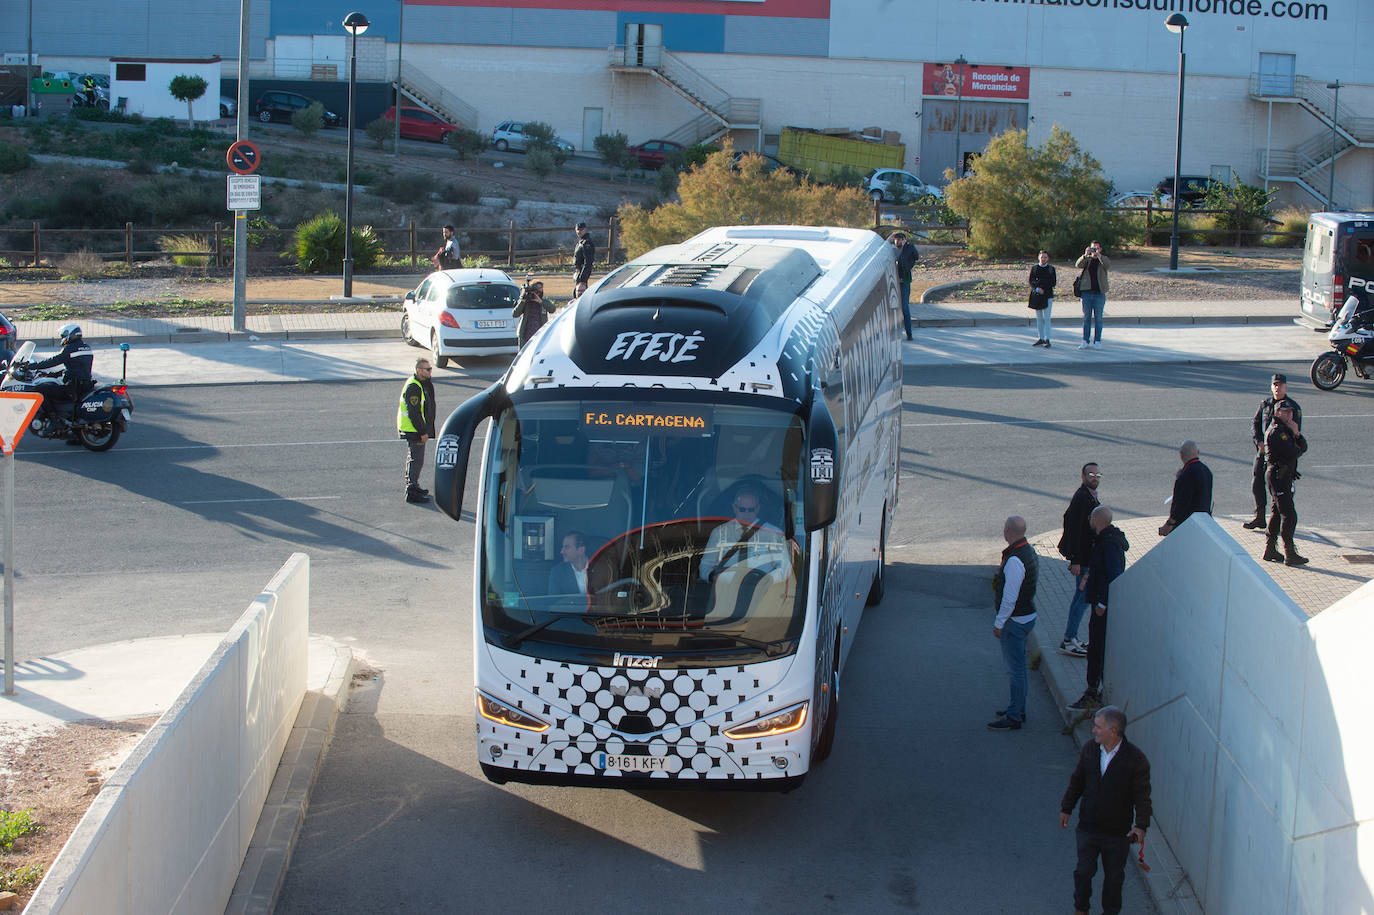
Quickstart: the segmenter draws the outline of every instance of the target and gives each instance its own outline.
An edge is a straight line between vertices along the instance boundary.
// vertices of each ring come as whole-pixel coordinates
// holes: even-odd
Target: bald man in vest
[[[408,442],[408,457],[406,467],[407,488],[405,502],[416,504],[429,502],[429,491],[420,487],[419,480],[424,461],[427,441],[435,435],[435,393],[431,378],[432,364],[428,358],[421,357],[416,360],[414,373],[406,381],[398,404],[397,417],[398,435]]]
[[[1001,564],[994,580],[997,612],[993,629],[994,636],[1000,640],[1010,686],[1009,703],[988,726],[989,730],[1001,731],[1020,730],[1026,719],[1027,674],[1025,645],[1036,619],[1034,600],[1038,576],[1038,557],[1026,539],[1027,524],[1021,516],[1011,516],[1005,520],[1003,534],[1007,547],[1003,550]]]

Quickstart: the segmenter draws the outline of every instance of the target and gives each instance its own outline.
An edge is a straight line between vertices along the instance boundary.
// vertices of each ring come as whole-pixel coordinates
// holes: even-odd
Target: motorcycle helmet
[[[60,345],[65,346],[74,342],[79,342],[82,338],[82,330],[80,326],[74,323],[69,323],[61,328],[60,333]]]

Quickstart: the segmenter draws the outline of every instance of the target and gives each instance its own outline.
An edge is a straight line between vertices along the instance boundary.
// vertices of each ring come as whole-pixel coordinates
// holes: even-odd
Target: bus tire
[[[885,541],[886,529],[885,524],[880,531],[880,538],[878,563],[865,604],[871,607],[880,603],[884,597],[885,587]],[[883,517],[886,518],[886,507],[884,507]]]
[[[828,713],[812,756],[812,763],[822,762],[829,757],[832,751],[835,737],[839,703],[838,674],[837,668],[833,668],[830,685],[830,699]],[[838,664],[838,654],[835,662]]]

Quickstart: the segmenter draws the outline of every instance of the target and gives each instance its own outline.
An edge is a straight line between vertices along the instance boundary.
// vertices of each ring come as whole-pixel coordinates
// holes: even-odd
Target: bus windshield
[[[483,620],[489,640],[515,650],[540,653],[557,646],[557,655],[612,651],[663,656],[662,666],[698,666],[784,655],[794,650],[804,619],[804,529],[799,472],[804,437],[801,421],[792,409],[662,398],[634,400],[619,391],[612,398],[518,401],[495,420],[486,468],[482,550]]]

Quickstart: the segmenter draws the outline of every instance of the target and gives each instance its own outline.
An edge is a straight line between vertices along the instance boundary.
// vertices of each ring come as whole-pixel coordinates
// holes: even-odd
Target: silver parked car
[[[524,130],[526,122],[512,121],[503,121],[494,128],[491,139],[491,145],[498,151],[512,150],[517,151],[525,151],[528,140]],[[555,137],[554,142],[560,149],[572,155],[575,151],[574,145],[559,137]]]

